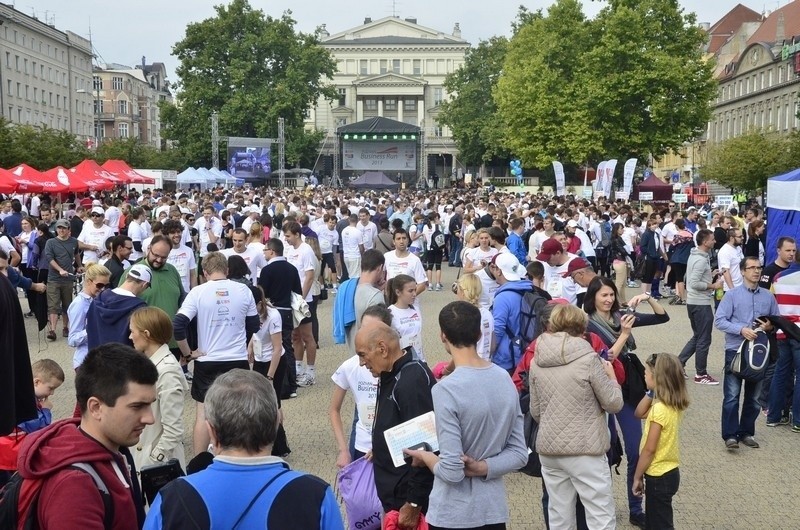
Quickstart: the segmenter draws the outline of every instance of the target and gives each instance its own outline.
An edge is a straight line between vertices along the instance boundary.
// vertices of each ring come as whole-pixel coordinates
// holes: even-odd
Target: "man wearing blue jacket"
[[[494,319],[494,342],[495,348],[492,354],[492,362],[510,372],[513,371],[523,352],[525,346],[515,343],[514,338],[520,334],[520,309],[522,296],[520,292],[532,290],[532,284],[530,280],[524,278],[526,271],[524,266],[520,264],[516,257],[507,252],[502,252],[494,256],[488,267],[488,274],[494,277],[499,286],[494,296],[492,311]]]
[[[112,290],[104,290],[98,295],[90,306],[87,315],[87,338],[89,350],[109,342],[115,342],[131,345],[129,338],[130,333],[129,324],[130,316],[137,308],[148,305],[138,296],[150,286],[151,278],[151,270],[143,264],[136,264],[129,269],[127,277],[120,286]]]

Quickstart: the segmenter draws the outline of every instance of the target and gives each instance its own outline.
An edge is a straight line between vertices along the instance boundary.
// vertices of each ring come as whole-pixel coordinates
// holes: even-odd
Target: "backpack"
[[[431,240],[430,250],[437,251],[444,248],[445,244],[445,239],[444,235],[441,231],[439,225],[437,224],[432,235]]]
[[[519,334],[515,337],[509,335],[511,339],[511,360],[514,366],[516,366],[522,354],[531,342],[542,333],[541,324],[536,317],[538,313],[547,303],[550,300],[535,289],[527,290],[518,290],[510,289],[521,296],[519,313],[520,323]]]
[[[43,479],[24,479],[17,471],[0,492],[0,528],[30,530],[38,529],[37,513],[39,497],[43,483]],[[113,529],[114,513],[114,507],[110,492],[98,473],[91,464],[83,463],[73,463],[69,468],[79,470],[90,475],[101,495],[104,506],[104,528],[108,530]]]
[[[604,248],[609,248],[611,243],[611,227],[610,222],[601,222],[600,225],[601,238],[600,245]]]
[[[643,364],[636,354],[629,352],[618,357],[625,370],[625,381],[621,386],[624,402],[635,408],[644,396],[647,390],[645,379],[645,369]]]
[[[752,340],[743,340],[732,360],[728,368],[729,372],[743,379],[751,381],[759,381],[763,379],[770,360],[770,345],[768,335],[761,329],[756,330],[757,338]]]

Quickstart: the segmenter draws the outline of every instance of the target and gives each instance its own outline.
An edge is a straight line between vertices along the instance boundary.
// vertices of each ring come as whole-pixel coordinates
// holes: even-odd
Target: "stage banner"
[[[565,177],[564,171],[563,164],[557,161],[552,162],[555,174],[556,190],[556,195],[562,197],[566,194]]]
[[[416,142],[343,142],[343,170],[374,170],[413,171],[417,168],[416,153]]]

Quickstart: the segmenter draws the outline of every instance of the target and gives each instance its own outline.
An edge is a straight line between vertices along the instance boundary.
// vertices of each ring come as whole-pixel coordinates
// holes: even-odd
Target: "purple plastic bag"
[[[363,457],[354,461],[340,471],[337,477],[338,490],[344,502],[348,521],[348,529],[353,530],[380,530],[381,523],[382,506],[378,497],[374,477],[373,463]]]

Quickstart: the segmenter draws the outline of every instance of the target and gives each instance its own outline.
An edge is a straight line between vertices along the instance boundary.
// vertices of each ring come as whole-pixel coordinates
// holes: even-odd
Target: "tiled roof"
[[[771,13],[756,31],[749,40],[747,44],[749,45],[760,42],[773,43],[777,40],[778,35],[778,20],[783,13],[783,32],[782,39],[789,41],[795,36],[800,36],[800,0],[794,0]]]
[[[750,22],[756,22],[762,20],[762,15],[751,9],[741,4],[738,4],[715,23],[708,31],[709,37],[709,41],[707,51],[710,53],[716,53],[730,37],[743,23]]]

